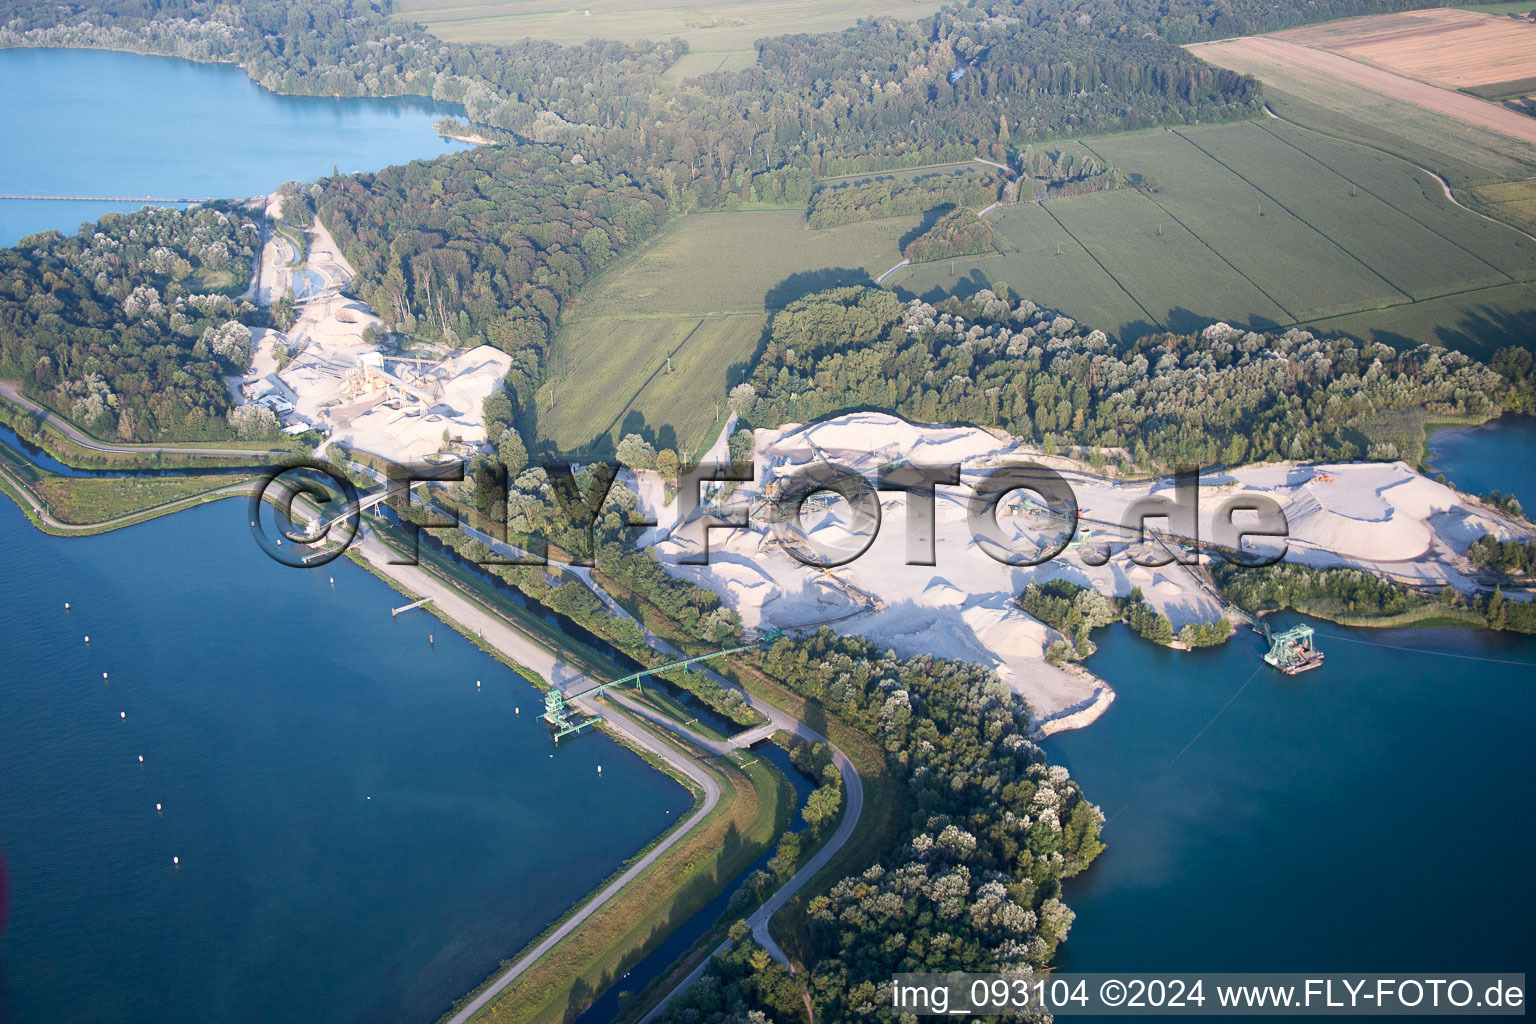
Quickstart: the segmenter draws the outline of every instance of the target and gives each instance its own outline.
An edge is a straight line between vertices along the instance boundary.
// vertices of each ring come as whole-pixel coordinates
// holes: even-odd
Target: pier
[[[431,596],[406,605],[392,609],[391,616],[397,616],[402,613],[425,605],[431,601]]]

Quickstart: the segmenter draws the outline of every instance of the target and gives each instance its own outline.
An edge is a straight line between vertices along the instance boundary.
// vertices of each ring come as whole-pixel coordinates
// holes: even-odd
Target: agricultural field
[[[1470,199],[1478,209],[1501,220],[1514,225],[1529,233],[1536,234],[1536,181],[1522,180],[1475,187],[1470,190]]]
[[[1275,33],[1272,38],[1328,51],[1399,74],[1445,88],[1457,89],[1536,77],[1536,24],[1524,19],[1449,8],[1438,8],[1357,18]]]
[[[1281,43],[1265,49],[1265,39],[1236,39],[1187,47],[1209,63],[1256,76],[1262,81],[1269,108],[1282,118],[1330,135],[1368,144],[1438,173],[1454,188],[1536,176],[1536,147],[1491,129],[1427,107],[1404,97],[1387,94],[1292,59],[1298,54],[1327,58],[1331,55]],[[1482,100],[1387,75],[1429,95],[1452,98],[1458,109],[1490,110],[1497,115],[1513,118],[1526,130],[1536,130],[1536,121]]]
[[[723,415],[726,392],[761,342],[769,313],[806,294],[842,284],[866,284],[900,260],[901,242],[916,233],[921,218],[901,217],[817,230],[807,229],[803,210],[698,214],[680,219],[623,263],[588,284],[553,343],[549,380],[537,394],[537,435],[555,451],[570,454],[604,451],[626,433],[637,432],[688,456],[708,446]]]
[[[860,19],[884,15],[913,19],[930,14],[938,5],[930,0],[842,0],[834,5],[816,0],[720,0],[699,4],[669,4],[662,0],[400,0],[394,11],[426,26],[430,32],[450,42],[506,42],[530,37],[565,44],[581,43],[596,37],[629,42],[682,38],[695,56],[717,53],[716,64],[728,53],[747,54],[755,62],[754,40],[792,32],[818,33],[850,27]],[[718,69],[698,60],[686,74],[699,74]]]
[[[1536,304],[1536,240],[1454,205],[1434,177],[1386,153],[1271,120],[1104,137],[1083,144],[1110,165],[1151,176],[1157,187],[1149,192],[1122,190],[999,209],[988,220],[1017,246],[1017,253],[903,268],[886,281],[899,291],[930,298],[1005,283],[1014,291],[1123,338],[1160,330],[1194,331],[1217,319],[1259,329],[1305,325],[1371,336],[1374,330],[1408,341],[1443,341],[1474,349],[1482,347],[1480,325],[1522,323],[1522,313]]]
[[[991,254],[951,259],[903,267],[884,281],[899,294],[937,301],[950,294],[969,295],[983,288],[1007,285],[1011,292],[1064,311],[1093,325],[1138,335],[1157,328],[1149,314],[1105,270],[1090,252],[1075,240],[1045,208],[1031,203],[999,208],[986,218],[1016,249],[1005,255]]]

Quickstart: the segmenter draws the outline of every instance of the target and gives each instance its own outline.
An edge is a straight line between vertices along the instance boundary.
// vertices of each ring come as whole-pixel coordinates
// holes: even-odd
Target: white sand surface
[[[690,531],[678,529],[676,505],[662,507],[663,490],[653,474],[640,473],[640,499],[660,525],[642,536],[672,573],[718,591],[749,627],[810,628],[821,624],[888,644],[903,655],[932,654],[985,664],[1027,699],[1046,731],[1086,725],[1114,699],[1109,687],[1077,666],[1051,667],[1044,652],[1060,636],[1019,609],[1015,597],[1030,583],[1062,578],[1122,598],[1136,588],[1175,625],[1219,620],[1225,610],[1190,571],[1179,565],[1143,566],[1131,561],[1131,532],[1088,523],[1094,544],[1112,553],[1108,563],[1094,566],[1075,548],[1040,566],[1013,566],[994,559],[972,535],[968,518],[970,487],[986,469],[1040,455],[1002,434],[974,428],[921,426],[879,413],[857,413],[816,424],[756,431],[756,483],[740,485],[728,506],[754,507],[749,528],[709,531],[710,564],[682,565],[679,559],[700,550]],[[1353,565],[1411,580],[1447,580],[1472,590],[1472,572],[1463,555],[1468,544],[1498,520],[1474,501],[1395,462],[1328,465],[1267,464],[1203,476],[1199,490],[1198,536],[1209,540],[1220,503],[1238,494],[1265,494],[1280,503],[1291,528],[1289,559],[1320,565]],[[806,566],[786,553],[768,520],[776,517],[762,490],[771,478],[824,460],[872,479],[878,467],[902,456],[919,465],[961,463],[962,486],[937,488],[935,565],[907,565],[907,495],[881,492],[882,523],[865,553],[846,565],[827,570]],[[1115,482],[1089,475],[1085,467],[1064,470],[1084,516],[1118,525],[1137,499],[1173,493],[1173,481]],[[853,534],[848,506],[839,499],[828,510],[806,510],[801,531],[785,533],[791,544],[801,537],[858,546],[869,534]],[[1043,543],[1064,534],[1063,524],[1034,514],[1002,515],[1004,537]],[[1180,526],[1153,522],[1170,533],[1184,533]]]

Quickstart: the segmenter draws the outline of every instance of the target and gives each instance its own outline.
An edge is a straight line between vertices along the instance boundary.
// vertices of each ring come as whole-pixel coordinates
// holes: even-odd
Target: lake
[[[686,790],[598,732],[554,748],[540,719],[541,695],[528,682],[425,613],[388,614],[403,598],[345,559],[313,571],[286,569],[263,555],[248,532],[243,501],[219,502],[101,537],[61,539],[40,534],[8,500],[0,502],[0,537],[8,552],[0,605],[6,649],[0,668],[0,848],[11,901],[0,948],[0,1020],[317,1022],[432,1020],[692,806]]]
[[[1435,432],[1429,442],[1427,460],[1434,472],[1443,473],[1459,489],[1475,494],[1487,494],[1495,490],[1517,496],[1528,515],[1536,514],[1536,417],[1511,414],[1475,427],[1449,427]]]
[[[239,198],[269,193],[286,180],[311,181],[338,169],[343,172],[368,171],[465,148],[465,144],[440,137],[432,126],[446,116],[463,113],[457,106],[420,98],[350,99],[281,96],[260,88],[235,65],[207,65],[171,58],[92,50],[11,49],[0,52],[0,194]],[[28,233],[53,228],[72,234],[83,221],[94,221],[107,211],[137,209],[142,203],[0,200],[0,245],[11,245]]]
[[[1109,818],[1102,833],[1109,848],[1085,874],[1066,883],[1065,899],[1078,915],[1058,965],[1069,971],[1524,971],[1536,953],[1529,926],[1536,904],[1530,870],[1536,836],[1529,812],[1529,786],[1536,777],[1536,638],[1457,629],[1362,630],[1313,620],[1327,662],[1315,671],[1289,678],[1261,663],[1262,640],[1245,629],[1222,647],[1187,653],[1156,647],[1119,626],[1099,633],[1100,649],[1085,665],[1115,686],[1118,699],[1091,728],[1050,738],[1043,744],[1053,760],[1062,762]],[[1302,620],[1275,616],[1277,628]]]

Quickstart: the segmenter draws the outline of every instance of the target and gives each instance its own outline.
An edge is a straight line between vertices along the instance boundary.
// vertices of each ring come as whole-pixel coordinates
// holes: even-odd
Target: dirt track
[[[1318,71],[1396,99],[1402,100],[1530,144],[1536,144],[1536,119],[1471,96],[1430,85],[1363,64],[1336,54],[1290,43],[1270,37],[1246,37],[1186,47],[1193,53],[1216,66],[1229,67],[1227,55],[1240,60],[1245,56],[1279,60]]]

